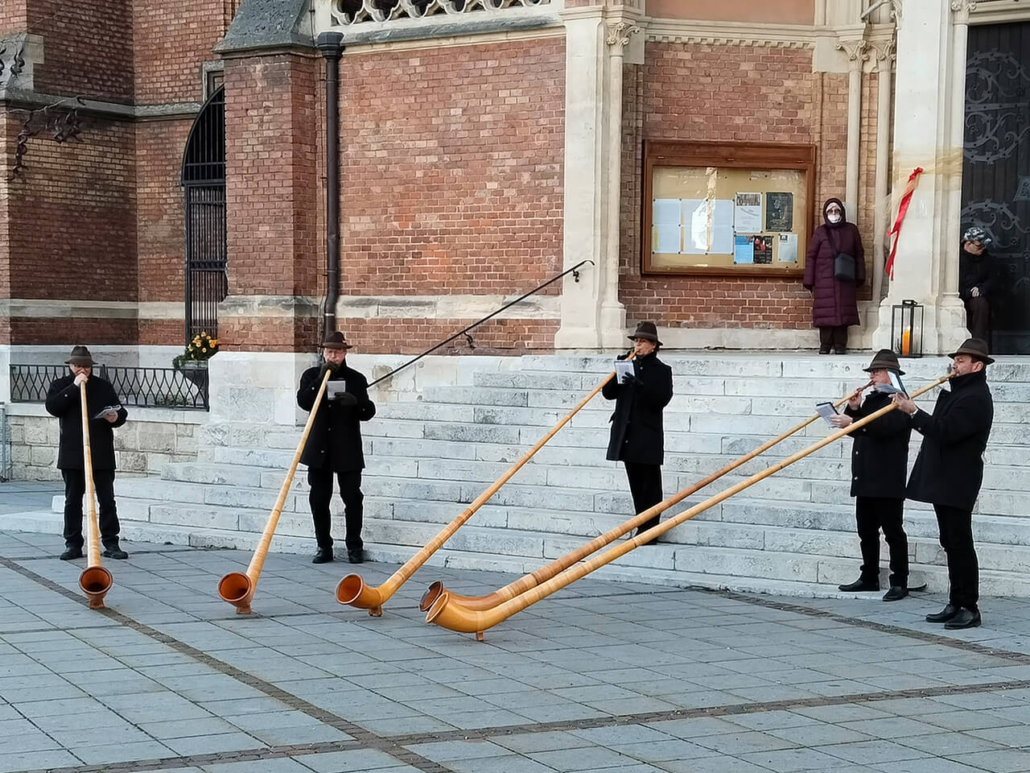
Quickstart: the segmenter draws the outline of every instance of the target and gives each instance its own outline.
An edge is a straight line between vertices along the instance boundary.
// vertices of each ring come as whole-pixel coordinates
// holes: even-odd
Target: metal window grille
[[[185,198],[185,340],[189,341],[202,332],[217,338],[217,306],[228,294],[227,269],[227,239],[225,185],[225,118],[224,89],[219,88],[210,97],[196,118],[187,141],[183,161],[181,182]]]
[[[158,407],[185,410],[209,410],[209,385],[207,368],[185,369],[103,366],[98,369],[97,375],[111,382],[122,404],[128,406]],[[66,365],[23,365],[11,364],[10,368],[11,402],[44,403],[52,381],[69,374]]]

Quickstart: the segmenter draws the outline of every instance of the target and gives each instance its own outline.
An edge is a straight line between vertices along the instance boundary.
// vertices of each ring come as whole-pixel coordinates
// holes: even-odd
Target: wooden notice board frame
[[[812,233],[815,202],[816,146],[812,144],[790,144],[686,141],[644,141],[644,175],[641,230],[642,274],[649,275],[770,276],[779,277],[800,277],[804,274],[805,250]],[[684,168],[705,170],[713,181],[720,176],[714,173],[726,169],[719,186],[738,184],[742,191],[762,187],[762,175],[781,173],[785,179],[792,170],[801,176],[800,182],[794,174],[794,189],[783,183],[795,197],[791,231],[796,235],[796,263],[738,264],[733,253],[709,253],[727,265],[691,265],[700,262],[710,263],[708,256],[680,255],[653,252],[655,235],[654,213],[655,171],[668,172],[670,168]],[[768,208],[764,204],[761,210],[762,221],[760,237],[771,234],[764,216]],[[731,179],[728,184],[724,178],[740,178],[737,184]]]

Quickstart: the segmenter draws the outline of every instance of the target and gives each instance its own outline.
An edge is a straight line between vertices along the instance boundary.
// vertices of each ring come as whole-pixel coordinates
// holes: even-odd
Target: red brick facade
[[[796,278],[746,278],[699,276],[641,276],[641,228],[643,140],[701,140],[793,143],[818,145],[815,214],[828,196],[844,197],[848,76],[812,72],[812,51],[805,49],[712,44],[648,43],[646,64],[627,67],[624,88],[623,201],[620,295],[630,321],[647,318],[669,327],[806,329],[811,327],[810,295]],[[863,236],[871,233],[871,224],[864,223]]]

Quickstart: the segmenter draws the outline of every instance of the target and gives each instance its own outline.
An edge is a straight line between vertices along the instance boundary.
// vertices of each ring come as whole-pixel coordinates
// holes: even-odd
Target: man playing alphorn
[[[951,356],[953,376],[950,391],[941,391],[932,414],[921,411],[907,395],[893,395],[899,409],[912,417],[912,425],[924,438],[908,484],[907,494],[910,499],[931,503],[936,513],[940,532],[940,543],[946,552],[950,585],[949,602],[941,612],[927,615],[927,622],[945,623],[945,628],[958,629],[981,626],[981,615],[978,608],[978,563],[971,530],[972,511],[983,480],[983,455],[993,423],[993,401],[986,379],[986,366],[994,362],[983,339],[967,339]]]
[[[333,478],[335,473],[345,509],[346,541],[349,562],[362,563],[364,558],[361,534],[363,515],[363,495],[361,491],[361,471],[364,467],[360,422],[370,420],[376,413],[375,405],[368,397],[366,376],[345,365],[346,351],[352,347],[341,332],[331,332],[323,344],[324,364],[308,369],[302,375],[297,396],[298,406],[310,412],[326,372],[332,373],[300,460],[308,466],[309,500],[318,548],[312,563],[325,563],[333,560],[330,505],[333,493]]]
[[[911,433],[911,419],[901,411],[894,410],[853,432],[851,496],[855,497],[857,529],[863,561],[858,581],[838,586],[842,592],[876,591],[880,589],[879,578],[880,532],[881,528],[890,550],[890,587],[883,601],[897,601],[908,595],[908,542],[903,526],[903,516],[909,440]],[[892,399],[885,392],[873,391],[863,400],[859,389],[850,398],[844,414],[833,416],[831,420],[836,428],[843,428],[889,405]],[[891,350],[879,350],[866,369],[873,384],[888,384],[891,369],[903,376],[897,357]]]
[[[119,403],[119,397],[110,382],[92,374],[94,362],[87,347],[75,345],[67,362],[71,374],[55,380],[49,387],[45,407],[50,414],[59,418],[60,430],[59,451],[57,465],[65,482],[64,535],[66,549],[59,558],[66,560],[82,558],[84,541],[82,533],[83,499],[86,489],[80,387],[85,382],[93,478],[99,509],[99,523],[105,558],[126,559],[129,555],[119,547],[120,526],[117,515],[114,488],[116,466],[113,429],[126,423],[127,412]]]

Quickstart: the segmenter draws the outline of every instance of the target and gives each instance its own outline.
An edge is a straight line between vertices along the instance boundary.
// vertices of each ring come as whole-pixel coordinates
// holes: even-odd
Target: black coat
[[[337,472],[359,471],[365,467],[359,421],[368,421],[375,415],[376,409],[367,392],[368,384],[364,375],[342,364],[330,380],[345,380],[347,392],[356,398],[356,405],[346,405],[338,401],[329,401],[327,395],[323,395],[323,399],[315,418],[300,461],[309,467]],[[298,406],[310,412],[321,383],[319,376],[321,367],[313,367],[302,373],[297,397]]]
[[[851,496],[866,497],[904,499],[906,490],[907,461],[911,429],[910,417],[896,408],[850,434],[853,440]],[[845,408],[845,414],[859,420],[891,404],[890,395],[874,391],[867,396],[859,409]]]
[[[79,387],[74,384],[74,374],[54,380],[49,389],[45,403],[46,410],[60,420],[60,437],[57,467],[63,470],[81,470],[85,469],[82,429],[81,401]],[[115,470],[116,466],[113,440],[114,436],[113,429],[123,425],[127,418],[127,411],[122,407],[118,412],[118,419],[113,423],[104,418],[90,418],[89,427],[92,468],[98,470]],[[120,399],[110,382],[92,374],[86,382],[87,408],[90,417],[95,416],[106,407],[120,404]]]
[[[610,441],[607,453],[607,460],[646,464],[661,465],[664,460],[663,410],[669,403],[673,395],[672,372],[670,367],[658,360],[656,353],[634,360],[635,383],[631,385],[618,384],[614,376],[603,386],[602,393],[606,399],[616,400],[615,409],[610,419],[611,424]]]
[[[971,297],[971,291],[972,287],[978,287],[981,296],[988,296],[992,290],[991,269],[991,257],[986,249],[979,255],[974,255],[966,251],[963,244],[960,248],[959,289],[960,297],[964,300]]]
[[[910,499],[968,510],[972,509],[981,487],[983,475],[983,455],[993,423],[993,400],[986,381],[986,370],[950,379],[951,391],[941,390],[932,415],[920,410],[912,418],[912,426],[924,436],[908,485],[907,494]]]

